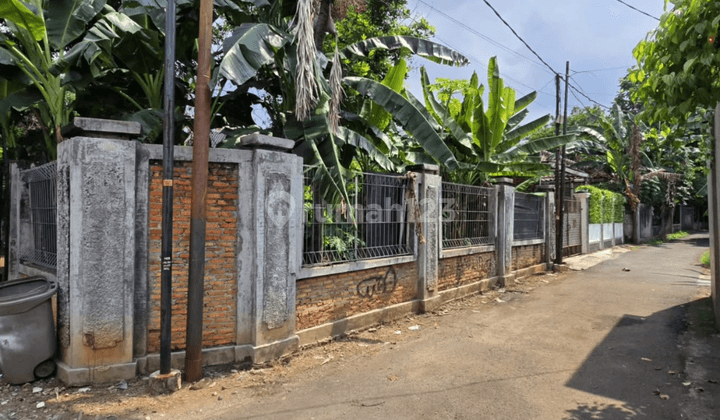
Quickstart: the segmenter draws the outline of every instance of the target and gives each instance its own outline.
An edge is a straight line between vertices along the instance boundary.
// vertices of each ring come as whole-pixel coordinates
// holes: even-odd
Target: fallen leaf
[[[41,402],[36,405],[37,410],[38,409],[40,409],[45,407],[45,403],[43,402]]]
[[[653,360],[648,358],[642,357],[644,358],[641,358],[642,361],[650,362]]]
[[[689,381],[685,381],[687,382],[683,382],[683,386],[687,386],[686,387],[691,385],[693,383]]]
[[[409,330],[413,331],[417,331],[421,328],[417,325],[412,326],[408,327]]]
[[[669,400],[669,395],[665,394],[659,394],[660,399],[665,400]]]

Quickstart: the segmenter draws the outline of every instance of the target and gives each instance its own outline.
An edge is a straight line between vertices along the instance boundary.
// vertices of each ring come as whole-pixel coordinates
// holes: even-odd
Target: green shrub
[[[670,240],[675,240],[680,239],[689,235],[689,233],[684,231],[680,231],[667,235],[667,239]]]
[[[589,223],[593,224],[608,223],[620,223],[624,221],[625,205],[625,199],[623,195],[618,193],[588,185],[583,185],[576,188],[575,192],[586,192],[590,193],[589,202]]]
[[[602,223],[602,213],[603,197],[602,191],[598,188],[591,186],[587,185],[583,185],[576,188],[576,192],[586,192],[590,193],[589,202],[589,224],[598,224]]]
[[[710,252],[708,249],[701,257],[701,264],[705,267],[709,268],[711,263],[710,260]]]
[[[615,195],[615,206],[614,213],[615,217],[614,221],[617,223],[623,223],[625,218],[625,203],[626,201],[624,195],[617,193]]]

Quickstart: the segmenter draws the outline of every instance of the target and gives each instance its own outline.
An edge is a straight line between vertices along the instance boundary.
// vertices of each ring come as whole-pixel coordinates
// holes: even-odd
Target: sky
[[[606,106],[611,104],[619,89],[619,81],[636,62],[631,51],[649,32],[657,27],[658,21],[636,11],[616,0],[487,0],[497,11],[534,50],[556,71],[565,74],[566,61],[570,62],[570,81],[594,100]],[[422,98],[419,67],[424,65],[431,81],[438,77],[468,80],[476,70],[481,82],[487,86],[487,64],[491,56],[497,56],[500,73],[506,85],[515,88],[518,98],[534,90],[538,91],[538,98],[529,107],[531,119],[555,112],[555,90],[554,73],[525,47],[482,0],[408,0],[407,6],[416,18],[424,17],[436,30],[435,41],[457,50],[469,58],[471,62],[468,66],[458,68],[439,65],[421,58],[413,59],[413,69],[406,83],[414,95]],[[663,14],[664,0],[622,0],[638,9],[659,18]],[[568,113],[575,106],[592,105],[591,101],[576,93],[577,98],[570,93],[568,103]]]

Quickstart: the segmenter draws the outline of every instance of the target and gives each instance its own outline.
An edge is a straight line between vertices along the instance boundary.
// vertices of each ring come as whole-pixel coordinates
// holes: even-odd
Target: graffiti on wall
[[[375,276],[365,279],[358,283],[357,288],[358,295],[364,298],[369,298],[378,294],[391,293],[394,291],[397,284],[397,277],[393,267],[389,267],[385,275]]]

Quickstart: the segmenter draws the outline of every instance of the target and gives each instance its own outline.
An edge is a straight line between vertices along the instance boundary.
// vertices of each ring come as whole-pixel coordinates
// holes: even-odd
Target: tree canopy
[[[645,102],[645,114],[651,121],[661,121],[673,118],[683,123],[699,108],[713,108],[720,100],[720,50],[720,40],[718,36],[720,19],[720,2],[705,0],[669,0],[675,8],[664,13],[657,29],[651,32],[633,50],[639,66],[630,73],[629,80],[638,84],[632,99]]]

